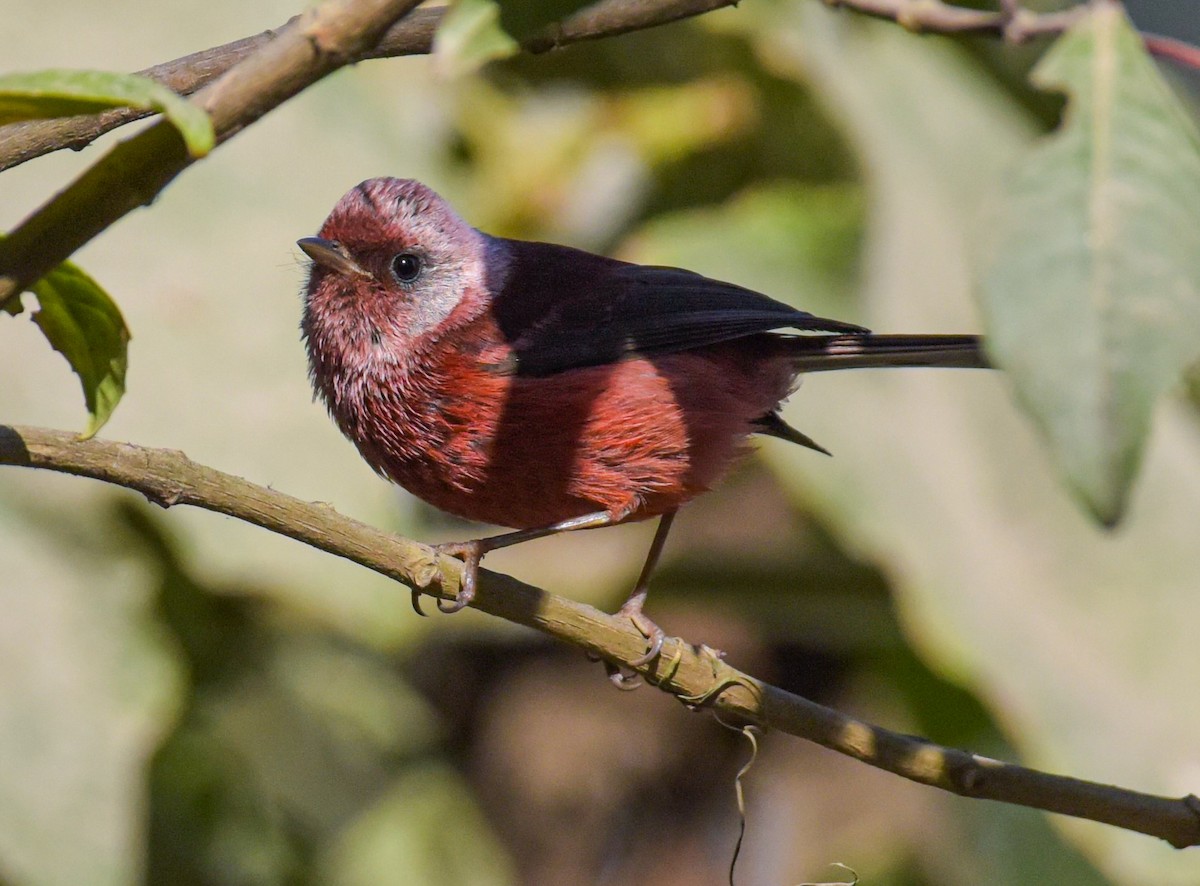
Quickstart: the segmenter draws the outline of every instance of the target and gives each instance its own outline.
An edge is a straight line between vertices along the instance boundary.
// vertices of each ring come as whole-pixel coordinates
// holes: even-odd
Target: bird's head
[[[466,223],[439,195],[416,181],[391,178],[376,178],[361,183],[342,197],[320,229],[319,236],[298,241],[299,247],[313,260],[305,292],[304,330],[311,342],[314,335],[330,336],[345,348],[374,348],[409,345],[448,322],[452,314],[475,316],[486,304],[491,239]]]

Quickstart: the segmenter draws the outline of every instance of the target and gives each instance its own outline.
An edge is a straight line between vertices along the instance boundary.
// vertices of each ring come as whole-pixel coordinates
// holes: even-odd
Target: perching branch
[[[862,722],[764,683],[734,669],[709,651],[670,637],[660,659],[643,670],[644,678],[693,707],[709,707],[731,718],[746,720],[795,735],[909,779],[968,797],[1001,801],[1096,821],[1161,838],[1177,848],[1200,845],[1200,797],[1173,799],[1046,773],[997,761]],[[306,502],[188,460],[184,453],[93,439],[84,442],[66,431],[0,426],[0,463],[76,474],[132,489],[163,508],[183,503],[234,517],[353,561],[415,589],[441,597],[455,596],[462,564],[423,545],[345,517],[326,504]],[[611,662],[626,667],[644,651],[645,639],[628,621],[484,569],[473,607],[564,641]],[[395,603],[407,607],[406,594]]]
[[[735,0],[656,0],[652,2],[630,2],[626,0],[602,0],[526,38],[521,45],[525,53],[538,54],[577,43],[651,28],[734,4]],[[0,172],[44,154],[67,148],[79,150],[112,129],[152,114],[148,111],[124,107],[99,114],[18,123],[0,127]],[[192,54],[139,71],[182,95],[192,95],[292,26],[299,17],[294,17],[281,27]],[[426,54],[432,50],[433,38],[445,7],[415,10],[392,25],[362,59],[371,59]]]

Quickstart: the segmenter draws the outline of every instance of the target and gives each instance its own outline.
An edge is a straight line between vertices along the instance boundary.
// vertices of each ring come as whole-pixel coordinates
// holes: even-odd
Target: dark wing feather
[[[635,265],[556,245],[505,240],[509,261],[493,309],[502,332],[515,350],[518,374],[537,376],[616,361],[632,353],[651,355],[682,351],[778,329],[843,333],[865,333],[859,326],[816,317],[741,286],[717,281],[686,270]]]

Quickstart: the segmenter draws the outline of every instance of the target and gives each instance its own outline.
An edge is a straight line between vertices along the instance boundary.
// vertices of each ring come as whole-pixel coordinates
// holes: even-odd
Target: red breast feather
[[[441,335],[402,361],[377,365],[348,384],[336,385],[326,398],[339,425],[374,469],[433,505],[464,518],[516,528],[538,527],[599,510],[641,519],[675,509],[716,482],[740,454],[754,420],[771,411],[788,392],[794,376],[785,360],[756,360],[748,353],[750,342],[736,342],[652,358],[640,357],[533,378],[512,374],[510,355],[489,315]]]

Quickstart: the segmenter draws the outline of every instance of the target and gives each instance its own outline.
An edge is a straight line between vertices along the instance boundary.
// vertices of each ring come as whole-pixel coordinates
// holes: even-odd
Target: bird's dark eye
[[[421,259],[416,255],[407,252],[398,254],[392,259],[391,266],[392,273],[400,283],[413,283],[421,273],[422,265]]]

